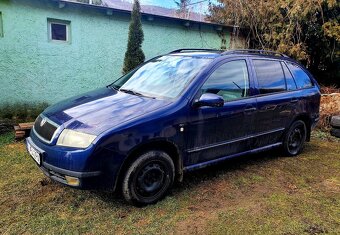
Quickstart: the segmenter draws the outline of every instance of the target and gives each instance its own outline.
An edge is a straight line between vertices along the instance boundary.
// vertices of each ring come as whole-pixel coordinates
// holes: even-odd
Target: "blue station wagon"
[[[166,195],[175,180],[182,180],[184,172],[215,164],[226,159],[277,147],[281,147],[288,156],[295,156],[301,152],[305,141],[309,141],[311,130],[319,119],[320,92],[318,84],[310,73],[302,66],[288,56],[274,52],[255,50],[244,50],[224,51],[204,49],[181,49],[151,59],[106,87],[70,98],[49,107],[37,118],[30,135],[26,140],[27,150],[40,168],[46,175],[56,181],[73,187],[84,188],[101,185],[113,189],[119,189],[127,201],[136,205],[145,205],[154,203]]]

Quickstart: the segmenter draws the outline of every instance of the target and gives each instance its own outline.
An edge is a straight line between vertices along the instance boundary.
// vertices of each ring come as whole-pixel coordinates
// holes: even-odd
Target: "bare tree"
[[[184,19],[188,18],[189,14],[189,5],[191,4],[191,0],[180,0],[178,1],[174,0],[174,1],[176,4],[178,8],[179,9],[175,12],[180,16],[178,17],[186,18]]]

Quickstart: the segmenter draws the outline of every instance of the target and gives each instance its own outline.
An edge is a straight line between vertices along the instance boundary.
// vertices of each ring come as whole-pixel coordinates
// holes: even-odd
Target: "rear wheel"
[[[162,151],[148,151],[137,158],[130,166],[126,172],[122,185],[122,192],[124,197],[126,201],[135,205],[141,206],[155,203],[156,202],[164,197],[172,186],[174,180],[175,170],[173,162],[170,156],[166,153]]]
[[[295,156],[299,154],[302,150],[306,139],[307,133],[307,131],[306,126],[304,122],[300,120],[296,120],[291,126],[285,136],[284,139],[283,143],[283,147],[287,155],[291,156]]]

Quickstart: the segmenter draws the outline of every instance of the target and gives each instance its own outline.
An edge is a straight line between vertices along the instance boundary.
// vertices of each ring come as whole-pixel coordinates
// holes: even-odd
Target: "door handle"
[[[292,98],[290,102],[293,103],[297,103],[298,101],[298,99],[296,98]]]
[[[274,110],[279,106],[277,105],[268,105],[267,107],[266,105],[264,109],[267,110]]]
[[[253,107],[249,108],[247,108],[243,111],[246,113],[250,113],[253,112],[257,110],[257,108]]]

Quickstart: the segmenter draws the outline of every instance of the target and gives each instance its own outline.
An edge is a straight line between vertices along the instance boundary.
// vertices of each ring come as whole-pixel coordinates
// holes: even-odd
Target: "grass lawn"
[[[22,142],[14,142],[12,134],[0,135],[0,234],[72,234],[76,233],[101,234],[297,234],[340,233],[340,142],[336,139],[319,132],[313,134],[312,142],[306,144],[305,150],[299,157],[293,158],[283,157],[279,150],[271,151],[227,161],[217,166],[186,174],[182,183],[176,185],[172,193],[158,204],[142,208],[136,208],[125,204],[123,200],[111,192],[76,190],[53,182],[45,177],[27,153]]]

